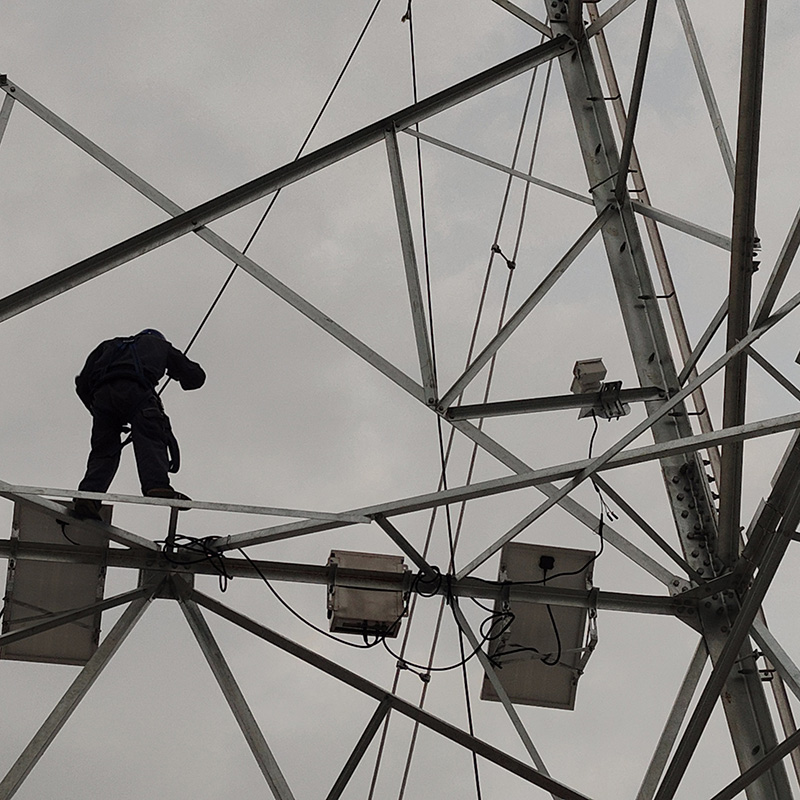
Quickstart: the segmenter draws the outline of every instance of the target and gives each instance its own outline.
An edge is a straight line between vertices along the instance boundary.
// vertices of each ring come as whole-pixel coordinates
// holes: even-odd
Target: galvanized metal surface
[[[740,172],[751,188],[737,188],[737,203],[747,205],[731,238],[629,196],[624,187],[628,164],[638,169],[633,135],[646,63],[645,51],[656,2],[648,0],[641,58],[635,71],[633,105],[618,155],[605,104],[589,41],[634,3],[620,0],[599,13],[590,3],[590,25],[582,35],[578,4],[570,3],[549,27],[507,0],[493,2],[544,35],[565,34],[535,49],[187,212],[182,209],[15,86],[7,83],[0,118],[0,139],[15,98],[175,218],[0,301],[0,318],[4,319],[189,231],[193,232],[419,402],[432,406],[445,421],[515,475],[335,513],[217,503],[145,500],[123,496],[0,484],[1,494],[60,519],[65,515],[44,494],[170,506],[176,520],[178,507],[303,518],[299,521],[217,538],[219,552],[375,521],[384,535],[429,579],[437,570],[388,518],[536,486],[548,498],[458,572],[439,593],[476,598],[513,598],[517,602],[676,616],[702,635],[640,789],[638,800],[669,800],[682,788],[681,780],[723,687],[730,701],[725,711],[743,775],[713,799],[727,800],[746,790],[750,800],[784,800],[792,795],[780,760],[797,746],[789,704],[777,693],[778,710],[789,737],[779,745],[758,672],[731,681],[729,668],[738,660],[753,660],[751,635],[795,696],[800,697],[800,672],[760,618],[760,607],[796,522],[794,467],[790,465],[748,528],[748,545],[737,562],[739,476],[728,477],[722,490],[725,572],[709,558],[714,540],[714,508],[705,485],[691,487],[691,503],[684,502],[683,477],[689,469],[700,482],[706,478],[697,451],[726,443],[734,454],[748,438],[799,428],[800,414],[744,424],[745,362],[751,356],[795,398],[800,390],[750,346],[800,304],[800,294],[771,314],[798,246],[798,214],[751,323],[747,287],[734,286],[728,351],[698,376],[693,372],[728,310],[725,303],[692,350],[676,298],[656,295],[635,217],[644,217],[653,243],[659,241],[658,225],[666,225],[719,248],[733,249],[733,264],[747,262],[748,241],[740,232],[752,230],[757,135],[745,133],[751,164],[739,157]],[[437,398],[433,361],[395,132],[560,53],[562,68],[598,216],[442,398]],[[602,233],[640,383],[670,397],[665,403],[651,398],[647,417],[598,456],[535,470],[496,438],[461,418],[471,413],[453,405],[597,233]],[[205,223],[382,139],[386,140],[421,379],[415,380],[206,227]],[[557,504],[588,529],[597,529],[597,516],[575,500],[573,491],[589,480],[596,483],[670,559],[677,575],[607,524],[604,538],[675,595],[695,584],[683,599],[604,591],[597,594],[539,586],[503,586],[469,577],[471,572]],[[292,796],[196,605],[204,606],[372,697],[378,704],[328,796],[332,799],[343,795],[377,731],[393,709],[560,798],[583,797],[550,776],[505,692],[497,692],[537,770],[530,767],[213,600],[186,589],[183,608],[276,797]],[[660,460],[683,553],[679,555],[633,505],[598,476],[600,471]],[[97,522],[66,520],[125,546],[109,550],[108,564],[145,573],[214,574],[209,563],[178,565],[166,561],[150,539]],[[682,403],[724,367],[737,376],[738,395],[729,386],[725,428],[713,432],[705,415],[702,435],[695,435]],[[331,582],[330,570],[322,566],[225,558],[232,575],[325,585]],[[0,786],[0,797],[11,797],[75,705],[65,698]],[[0,639],[1,645],[132,600],[134,604],[124,618],[131,626],[147,602],[144,589],[59,614]],[[684,0],[676,1],[725,165],[731,172],[732,162],[721,118]],[[587,197],[417,131],[406,130],[411,136],[585,205]],[[94,556],[88,549],[25,545],[26,558],[83,564]],[[668,768],[668,762],[708,651],[715,666]],[[667,299],[685,366],[677,375],[657,299]],[[348,585],[387,588],[385,577],[357,569],[348,576]],[[757,116],[757,96],[740,101],[740,120],[752,122]],[[642,433],[652,433],[657,443],[637,448],[627,447]],[[76,703],[94,679],[85,669],[75,694]],[[491,684],[501,686],[484,653],[479,654]],[[108,658],[126,632],[100,647]],[[767,4],[748,0],[748,9],[763,12]],[[0,555],[11,555],[12,546],[0,541]],[[696,548],[698,524],[707,548]],[[487,414],[499,409],[487,402],[478,407]],[[477,642],[462,614],[461,628]],[[729,476],[736,457],[728,456],[725,469]],[[703,612],[700,599],[715,607]],[[758,61],[756,35],[750,38]]]

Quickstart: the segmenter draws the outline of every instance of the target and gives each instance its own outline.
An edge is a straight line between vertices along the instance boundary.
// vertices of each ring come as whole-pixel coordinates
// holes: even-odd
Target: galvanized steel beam
[[[593,239],[609,218],[611,212],[601,211],[536,288],[514,313],[482,351],[472,362],[441,399],[438,405],[440,410],[447,409],[463,392],[469,384],[492,358],[500,348],[546,295]]]
[[[426,392],[425,402],[429,405],[434,405],[438,394],[430,338],[421,288],[411,222],[396,131],[393,126],[385,132],[385,140],[402,252],[409,300],[422,382]]]
[[[293,290],[209,228],[202,227],[193,231],[196,235],[326,332],[417,399],[424,401],[424,389],[408,376]],[[14,95],[19,102],[93,158],[141,194],[172,216],[177,217],[187,212],[181,207],[25,92],[18,86],[13,86]]]
[[[591,38],[636,1],[634,0],[618,0],[614,4],[604,11],[604,13],[586,29],[586,36]]]
[[[347,785],[370,745],[375,735],[391,709],[391,698],[384,698],[379,704],[359,739],[336,781],[325,800],[339,800]]]
[[[548,495],[555,491],[552,481],[575,477],[593,463],[590,459],[534,470],[510,454],[468,422],[460,421],[453,423],[468,436],[472,436],[488,451],[500,458],[517,473],[509,476],[351,510],[342,514],[342,521],[349,516],[370,518],[376,514],[393,516],[535,486]],[[701,434],[658,444],[624,450],[596,468],[598,472],[658,459],[662,457],[702,450],[728,440],[742,440],[800,428],[800,413],[745,424],[730,430],[723,429],[709,434]],[[223,550],[327,530],[349,524],[344,521],[327,522],[311,520],[255,530],[223,537],[216,544]],[[593,522],[588,527],[597,525],[596,515],[585,512]],[[578,508],[564,508],[577,516]]]
[[[519,19],[548,37],[552,37],[554,32],[545,24],[523,9],[508,0],[493,0],[494,3],[506,10]]]
[[[708,656],[704,642],[700,640],[687,670],[682,683],[669,714],[635,800],[652,800],[681,728],[704,669]]]
[[[628,198],[623,196],[614,217],[603,229],[606,250],[640,385],[661,385],[673,399],[668,404],[676,410],[668,419],[650,407],[652,432],[656,442],[688,436],[692,432],[685,408],[673,401],[686,395],[723,365],[719,360],[680,391],[668,340],[658,306],[655,295],[642,244]],[[613,134],[591,51],[587,44],[579,42],[570,58],[559,59],[585,166],[598,210],[605,208],[611,198],[610,182],[618,175],[620,166]],[[696,455],[662,460],[662,472],[685,558],[700,575],[714,577],[713,550],[716,538],[715,513],[702,466]],[[766,705],[761,683],[729,681],[725,687],[731,701],[724,708],[741,769],[747,769],[753,762],[753,748],[774,736],[772,720],[761,712]],[[704,615],[703,626],[706,643],[714,661],[719,658],[726,637]],[[548,4],[553,32],[565,32],[565,24],[555,20],[553,14],[562,10],[562,3]],[[770,780],[758,784],[772,800],[778,800],[780,789]],[[741,352],[745,345],[741,341],[724,355],[724,364]],[[514,535],[528,520],[523,520],[507,535]],[[547,509],[540,505],[532,517]],[[785,781],[785,771],[777,780]],[[589,477],[592,469],[580,476]]]
[[[546,775],[550,774],[532,739],[497,674],[496,670],[457,603],[451,607],[458,626],[466,636],[470,646],[477,655],[485,674],[510,720],[533,764],[542,773]]]
[[[21,627],[0,635],[0,647],[16,642],[37,634],[122,605],[152,594],[152,589],[146,586],[114,596],[84,607],[50,615],[44,620]],[[76,563],[96,563],[97,556],[96,551],[92,553],[87,553],[85,559]],[[15,552],[19,552],[18,546]]]
[[[774,267],[771,273],[753,318],[752,327],[756,327],[767,318],[775,304],[778,296],[783,286],[789,270],[800,247],[800,210],[798,210]]]
[[[725,170],[732,187],[734,183],[735,162],[719,107],[712,86],[692,20],[685,0],[675,0],[679,16],[701,90],[718,144]]]
[[[158,590],[159,586],[151,586],[148,595],[133,601],[124,612],[42,725],[10,769],[0,784],[0,800],[9,800],[17,791],[95,681],[142,615]]]
[[[355,673],[208,597],[194,590],[189,590],[188,596],[203,607],[284,651],[316,669],[320,670],[361,693],[381,702],[385,700],[390,703],[392,710],[403,715],[511,773],[563,800],[587,800],[586,796],[555,780],[489,744],[410,703]]]
[[[751,300],[754,248],[756,244],[755,228],[761,107],[766,31],[767,0],[745,0],[735,177],[728,315],[726,346],[729,350],[746,335],[750,326]],[[741,442],[723,445],[719,481],[719,533],[717,555],[726,566],[732,566],[738,556],[740,540],[741,490],[744,451]],[[724,381],[723,427],[744,423],[747,385],[747,355],[743,353],[726,365]]]
[[[633,83],[626,122],[619,157],[618,169],[614,194],[617,202],[621,203],[627,198],[628,192],[627,188],[629,168],[634,145],[634,138],[644,84],[644,80],[655,18],[657,0],[648,0],[646,4],[636,65],[634,70]],[[569,5],[574,6],[574,2]]]
[[[0,300],[0,322],[190,232],[196,231],[213,221],[281,188],[335,163],[382,140],[386,129],[394,125],[399,129],[415,124],[550,60],[572,48],[567,36],[559,36],[415,104],[407,107],[364,128],[217,197],[33,284]],[[16,90],[12,83],[1,88],[10,94]]]
[[[211,669],[259,767],[276,800],[294,800],[294,796],[290,789],[282,772],[217,643],[208,625],[196,603],[185,596],[181,578],[176,581],[172,580],[180,596],[180,605],[186,619],[208,664]]]
[[[1,108],[0,106],[0,143],[1,143],[6,130],[14,102],[14,98],[10,95],[6,95]]]

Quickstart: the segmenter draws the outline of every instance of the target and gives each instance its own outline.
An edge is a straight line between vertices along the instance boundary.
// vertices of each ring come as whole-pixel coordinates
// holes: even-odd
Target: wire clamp
[[[505,256],[500,247],[496,242],[491,248],[491,252],[498,255],[505,260],[506,263],[509,270],[514,270],[516,267],[516,262],[512,260]]]

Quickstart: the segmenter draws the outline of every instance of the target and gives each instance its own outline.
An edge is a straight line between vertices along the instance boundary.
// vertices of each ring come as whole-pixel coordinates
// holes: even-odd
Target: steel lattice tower
[[[429,783],[415,779],[408,741],[424,735],[424,762],[458,758],[464,782],[450,789],[463,793],[482,781],[511,797],[590,798],[597,770],[635,772],[638,795],[622,787],[617,797],[782,800],[795,796],[800,773],[793,706],[800,697],[800,670],[766,623],[765,608],[779,579],[792,584],[785,565],[800,519],[800,414],[769,411],[800,392],[789,376],[796,307],[789,270],[800,242],[800,214],[776,243],[773,223],[756,216],[767,193],[758,182],[763,128],[781,123],[764,113],[767,0],[743,0],[735,146],[730,145],[687,0],[549,1],[543,5],[495,0],[490,8],[530,41],[526,50],[190,208],[183,208],[38,101],[9,75],[1,78],[0,143],[24,108],[168,215],[166,219],[0,298],[0,321],[47,310],[49,301],[183,239],[198,239],[343,353],[387,387],[394,404],[385,417],[418,414],[445,433],[425,455],[439,484],[424,492],[400,492],[336,512],[86,494],[114,504],[169,507],[169,529],[139,531],[71,517],[60,502],[81,493],[2,483],[3,498],[61,524],[70,541],[50,545],[3,539],[0,551],[10,562],[95,563],[98,549],[80,542],[84,533],[112,542],[101,565],[137,577],[137,587],[73,611],[46,611],[0,636],[0,648],[114,608],[123,611],[26,747],[23,736],[0,788],[0,799],[12,798],[152,602],[180,607],[274,798],[295,798],[298,768],[280,747],[291,725],[270,718],[275,697],[248,701],[210,626],[226,622],[317,675],[357,697],[357,712],[334,735],[348,751],[333,776],[312,784],[327,798],[372,796],[386,758],[393,788],[421,797]],[[566,718],[513,704],[505,694],[501,664],[486,655],[488,606],[468,605],[469,598],[500,607],[512,602],[549,610],[570,608],[600,619],[603,683],[622,679],[623,651],[602,656],[603,631],[624,615],[645,619],[627,644],[636,656],[663,648],[662,662],[682,660],[676,698],[659,719],[648,719],[647,749],[594,766],[591,752],[574,756],[585,772],[548,768],[548,755],[571,736]],[[390,311],[374,305],[369,314],[392,330],[399,318],[410,346],[402,357],[385,356],[319,302],[325,291],[295,283],[271,267],[264,252],[244,253],[210,226],[256,202],[355,162],[392,210],[395,248],[381,265],[405,284]],[[219,572],[221,563],[236,586],[264,581],[404,593],[415,617],[406,623],[432,630],[438,603],[448,665],[468,652],[469,726],[447,710],[457,694],[448,683],[433,711],[420,701],[448,679],[415,664],[418,654],[401,656],[391,688],[384,662],[337,658],[241,596],[231,601],[194,583]],[[517,240],[498,226],[488,256],[510,287],[499,320],[476,330],[464,365],[468,336],[442,331],[470,289],[470,303],[480,296],[480,276],[455,264],[459,255],[442,221],[463,186],[448,174],[469,173],[484,192],[518,210]],[[594,588],[504,584],[497,578],[497,554],[511,541],[596,548],[612,551],[593,560]],[[531,165],[474,150],[458,113],[496,113],[493,130],[511,126],[497,111],[530,79],[527,108],[541,102],[540,126],[526,129]],[[670,38],[659,38],[663,27],[684,37],[682,63],[692,75],[692,102],[708,111],[703,156],[670,175],[670,124],[680,138],[680,114],[658,114],[677,83]],[[369,569],[338,569],[306,556],[305,541],[322,548],[402,555],[410,571],[397,578]],[[201,552],[174,548],[173,537],[189,524],[179,507],[219,513]],[[604,357],[616,382],[566,395],[573,361]],[[590,661],[580,685],[574,741],[585,745],[585,710],[597,690]],[[659,696],[675,693],[674,671],[640,678]],[[244,512],[276,519],[243,532],[228,523]],[[642,723],[635,708],[620,708],[620,727],[632,733]],[[501,297],[488,272],[478,315]],[[659,183],[673,179],[683,187],[660,206]],[[478,701],[484,672],[501,702]],[[712,150],[719,185],[700,185]],[[599,423],[574,418],[581,407],[617,420]],[[681,642],[673,648],[661,640],[667,621]],[[354,265],[366,294],[371,270]],[[728,193],[706,217],[711,192]],[[748,440],[764,444],[755,456],[744,457]],[[536,226],[536,235],[523,240],[523,219]],[[286,694],[311,686],[288,678]],[[466,468],[473,445],[484,461]],[[323,609],[302,600],[304,617]],[[464,522],[465,508],[477,509],[476,523]],[[711,227],[728,213],[729,229]]]

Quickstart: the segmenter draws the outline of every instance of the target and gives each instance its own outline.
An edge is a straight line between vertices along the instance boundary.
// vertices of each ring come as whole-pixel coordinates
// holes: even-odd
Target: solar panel
[[[509,607],[514,619],[501,636],[490,641],[489,656],[497,664],[496,673],[511,702],[515,703],[570,710],[574,708],[577,686],[583,654],[588,609],[510,600]],[[528,582],[549,587],[590,590],[594,553],[588,551],[511,542],[502,549],[499,579],[514,582]],[[484,677],[481,698],[485,700],[500,700],[488,678]],[[498,615],[503,613],[503,600],[496,600],[494,610]],[[551,565],[546,574],[541,563]]]
[[[56,518],[26,504],[16,503],[14,511],[12,533],[12,553],[9,559],[2,626],[2,632],[7,633],[44,620],[54,614],[91,605],[103,598],[108,542],[107,537],[76,524],[62,525]],[[0,658],[27,661],[80,665],[84,665],[97,649],[100,631],[100,612],[0,647]],[[74,563],[30,557],[25,554],[24,544],[57,544],[79,548],[86,563]],[[101,511],[102,520],[110,523],[112,506],[104,506]]]

